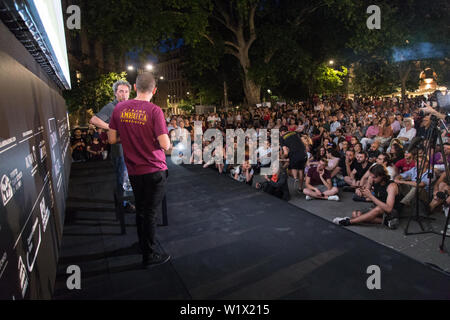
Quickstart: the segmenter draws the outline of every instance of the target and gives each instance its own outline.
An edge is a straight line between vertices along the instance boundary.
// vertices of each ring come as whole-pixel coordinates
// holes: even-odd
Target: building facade
[[[158,82],[158,91],[154,99],[155,104],[164,109],[171,109],[172,113],[179,113],[178,107],[182,99],[188,99],[191,94],[189,82],[187,80],[183,75],[183,55],[181,49],[177,49],[159,56],[159,61],[155,68],[154,72]]]

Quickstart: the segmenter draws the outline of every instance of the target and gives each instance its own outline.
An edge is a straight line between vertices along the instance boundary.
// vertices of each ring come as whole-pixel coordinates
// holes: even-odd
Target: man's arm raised
[[[90,120],[90,124],[92,124],[99,128],[101,128],[105,130],[109,130],[109,125],[98,117],[94,115]]]

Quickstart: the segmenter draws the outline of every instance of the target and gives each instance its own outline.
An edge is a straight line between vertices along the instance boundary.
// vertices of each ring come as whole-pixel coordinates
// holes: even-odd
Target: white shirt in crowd
[[[265,156],[268,156],[271,152],[271,148],[266,148],[262,146],[257,149],[258,158],[260,159],[260,160],[262,167],[271,163],[271,158]],[[264,157],[266,157],[266,158],[262,158]]]
[[[330,126],[330,133],[334,133],[335,131],[341,127],[341,125],[339,121],[337,121],[333,122]]]
[[[399,135],[396,137],[399,138],[401,137],[408,138],[408,142],[412,142],[411,141],[416,135],[416,129],[414,128],[412,128],[408,131],[406,131],[406,128],[402,128],[400,131]]]

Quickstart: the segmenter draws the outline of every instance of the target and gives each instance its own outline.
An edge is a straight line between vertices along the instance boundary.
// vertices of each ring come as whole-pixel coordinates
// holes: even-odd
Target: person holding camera
[[[429,204],[429,214],[433,213],[435,209],[444,204],[446,200],[449,196],[450,190],[450,186],[449,186],[446,173],[444,172],[435,183],[434,185],[433,192],[433,199]]]

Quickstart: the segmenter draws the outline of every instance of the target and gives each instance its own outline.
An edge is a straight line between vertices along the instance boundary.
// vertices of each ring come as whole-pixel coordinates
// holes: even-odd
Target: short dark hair
[[[130,91],[131,91],[131,86],[129,82],[125,80],[119,80],[115,82],[112,87],[113,88],[114,94],[116,94],[119,86],[122,85],[123,85],[127,86]]]
[[[156,85],[156,82],[154,77],[152,73],[148,72],[144,72],[144,73],[138,75],[136,81],[136,87],[137,91],[142,92],[152,92]]]
[[[365,151],[361,150],[361,151],[357,153],[362,154],[364,155],[367,160],[368,158],[368,153]]]
[[[376,178],[377,177],[383,177],[383,181],[384,179],[386,182],[390,180],[390,177],[388,172],[386,168],[382,165],[376,164],[370,168],[370,173],[374,174]]]
[[[381,152],[383,153],[380,153],[380,155],[384,156],[385,160],[384,160],[387,164],[388,165],[392,164],[391,163],[391,158],[389,154],[385,152]]]
[[[287,132],[288,130],[289,129],[285,126],[281,126],[279,130],[281,132]]]

